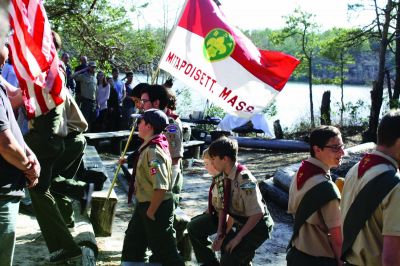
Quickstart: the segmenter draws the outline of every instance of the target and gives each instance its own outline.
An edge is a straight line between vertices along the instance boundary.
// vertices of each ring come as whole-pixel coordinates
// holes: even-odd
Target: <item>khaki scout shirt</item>
[[[237,174],[237,164],[235,164],[228,175],[224,173],[223,177],[231,180],[231,203],[229,207],[229,213],[240,216],[244,217],[248,217],[260,213],[265,214],[264,204],[262,201],[262,196],[258,186],[257,181],[248,169],[243,170],[241,173]]]
[[[92,75],[87,72],[86,72],[73,77],[75,78],[74,79],[79,82],[80,82],[81,90],[81,96],[87,99],[92,100],[96,100],[97,84],[97,80],[94,74]]]
[[[339,201],[335,199],[329,202],[320,209],[312,214],[300,228],[298,236],[293,240],[292,244],[299,250],[313,256],[320,256],[332,258],[335,257],[329,241],[329,229],[341,226]],[[293,177],[289,191],[288,213],[295,215],[298,207],[305,194],[316,185],[326,181],[332,182],[329,176],[330,171],[328,166],[314,158],[309,158],[307,161],[321,168],[326,171],[327,175],[318,174],[308,179],[300,190],[297,189],[297,174]]]
[[[139,202],[147,202],[151,201],[152,196],[155,189],[161,189],[166,190],[163,201],[172,198],[171,187],[172,168],[172,164],[170,156],[163,151],[162,148],[155,144],[151,144],[143,150],[140,154],[138,161],[136,172],[136,178],[135,182],[136,192],[136,197]],[[141,145],[145,146],[147,142]]]
[[[182,158],[183,156],[184,149],[183,148],[183,137],[182,124],[178,117],[177,121],[173,119],[174,118],[169,117],[169,124],[166,128],[165,133],[164,133],[167,138],[168,141],[170,154],[172,159],[178,158]]]
[[[382,201],[371,217],[367,222],[356,238],[352,247],[348,253],[347,262],[356,265],[381,265],[383,242],[383,236],[400,236],[400,184],[397,184]],[[346,176],[343,190],[341,206],[342,217],[342,221],[344,221],[348,211],[355,198],[363,187],[371,180],[383,172],[390,170],[397,170],[392,165],[384,164],[380,164],[372,167],[360,178],[358,178],[358,163],[350,169]],[[390,157],[378,151],[371,152],[387,159],[391,162],[398,168],[397,162]]]

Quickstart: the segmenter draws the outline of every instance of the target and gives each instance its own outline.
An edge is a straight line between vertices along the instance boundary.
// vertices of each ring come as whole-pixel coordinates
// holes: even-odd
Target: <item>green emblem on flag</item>
[[[235,42],[233,36],[225,30],[219,28],[215,28],[209,32],[206,36],[204,40],[204,45],[203,49],[204,55],[206,59],[212,62],[217,61],[224,59],[229,56],[230,56],[233,51],[235,46]]]

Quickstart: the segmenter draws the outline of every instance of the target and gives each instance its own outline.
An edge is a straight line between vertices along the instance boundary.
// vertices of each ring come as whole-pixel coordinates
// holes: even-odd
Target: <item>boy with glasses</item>
[[[339,204],[340,197],[340,193],[331,179],[330,173],[330,169],[340,165],[344,152],[344,147],[340,131],[336,128],[332,126],[320,126],[312,131],[310,135],[310,153],[311,157],[303,161],[297,173],[294,177],[290,186],[289,195],[288,212],[294,215],[295,220],[294,225],[293,234],[288,246],[287,265],[341,265],[340,257],[342,241],[341,232],[341,220]]]

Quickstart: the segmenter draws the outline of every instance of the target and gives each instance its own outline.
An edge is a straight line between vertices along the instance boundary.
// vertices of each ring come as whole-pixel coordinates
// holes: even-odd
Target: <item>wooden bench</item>
[[[199,159],[200,157],[201,148],[204,146],[205,142],[204,141],[194,140],[190,140],[192,141],[183,142],[184,152],[184,158],[192,158]]]
[[[114,219],[117,201],[117,196],[113,189],[112,191],[106,205],[104,205],[110,186],[111,186],[110,177],[105,168],[94,146],[90,146],[88,145],[85,150],[82,161],[82,167],[86,170],[94,170],[105,173],[109,177],[105,181],[103,187],[101,191],[94,191],[92,195],[91,209],[90,218],[96,236],[110,236],[112,232],[112,224]],[[102,210],[104,206],[105,210]]]
[[[87,141],[88,145],[92,145],[94,146],[98,149],[100,148],[100,144],[101,142],[106,140],[110,140],[111,151],[116,154],[120,154],[122,149],[123,149],[122,144],[123,141],[128,139],[131,131],[129,130],[123,130],[121,131],[100,132],[96,133],[85,133],[84,135]],[[137,135],[137,131],[133,134]]]

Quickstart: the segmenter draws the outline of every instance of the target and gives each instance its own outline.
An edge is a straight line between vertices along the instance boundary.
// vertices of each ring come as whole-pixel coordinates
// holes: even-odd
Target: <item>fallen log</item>
[[[296,140],[278,139],[269,139],[249,137],[237,137],[231,136],[228,138],[236,139],[238,143],[239,147],[249,148],[268,149],[274,150],[297,151],[309,151],[309,144],[303,141]],[[213,139],[209,136],[206,137],[206,143],[211,143]]]
[[[259,183],[259,187],[264,199],[268,199],[272,201],[278,205],[280,207],[286,210],[287,210],[288,204],[288,193],[277,186],[274,183],[272,179],[268,179]]]

